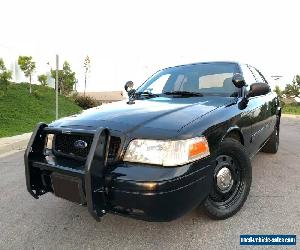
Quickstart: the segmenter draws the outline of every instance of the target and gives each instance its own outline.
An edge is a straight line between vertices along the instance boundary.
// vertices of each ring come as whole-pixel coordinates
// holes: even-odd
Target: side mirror
[[[246,85],[244,78],[241,74],[237,73],[233,76],[232,81],[235,86],[235,87],[240,88],[241,88]]]
[[[259,83],[252,83],[254,84],[250,85],[250,89],[247,95],[247,99],[249,97],[252,97],[264,95],[268,94],[271,90],[269,85],[266,83],[261,82]]]
[[[132,81],[127,81],[124,87],[125,91],[127,92],[129,97],[133,95],[135,92],[135,90],[133,88],[134,85]]]

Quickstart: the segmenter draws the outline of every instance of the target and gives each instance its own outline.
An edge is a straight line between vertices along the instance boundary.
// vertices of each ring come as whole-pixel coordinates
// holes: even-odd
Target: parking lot
[[[106,215],[100,222],[96,222],[90,215],[86,208],[55,197],[48,193],[38,200],[34,199],[26,192],[23,161],[23,151],[4,157],[0,157],[0,249],[80,249],[84,248],[111,249],[209,249],[234,249],[239,248],[239,234],[297,234],[299,247],[300,225],[300,119],[294,118],[282,118],[279,152],[275,155],[260,153],[252,160],[253,172],[253,181],[249,197],[241,211],[233,217],[222,221],[215,221],[208,218],[200,211],[196,210],[189,213],[180,219],[166,223],[154,223],[135,220],[114,215]]]

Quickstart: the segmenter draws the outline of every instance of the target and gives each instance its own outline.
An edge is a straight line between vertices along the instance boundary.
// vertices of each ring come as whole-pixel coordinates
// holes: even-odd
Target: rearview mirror
[[[264,95],[268,94],[270,92],[270,88],[268,84],[266,83],[261,82],[259,83],[252,83],[254,84],[250,85],[250,89],[247,95],[247,97],[252,97]]]
[[[241,74],[237,73],[233,76],[232,81],[235,86],[235,87],[240,88],[241,88],[246,85],[244,78]]]

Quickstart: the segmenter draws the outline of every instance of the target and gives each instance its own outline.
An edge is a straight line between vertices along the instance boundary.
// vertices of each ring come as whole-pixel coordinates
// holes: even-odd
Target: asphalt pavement
[[[252,160],[253,172],[253,181],[249,197],[241,211],[233,217],[222,221],[214,221],[205,216],[201,210],[194,210],[177,220],[166,223],[151,223],[109,214],[104,217],[101,222],[97,222],[91,217],[86,208],[58,198],[51,194],[47,194],[36,200],[26,192],[23,159],[23,150],[7,156],[0,157],[0,249],[256,249],[256,247],[239,247],[239,234],[297,234],[297,247],[289,247],[285,249],[293,249],[299,248],[300,228],[300,119],[290,118],[282,118],[279,152],[275,155],[260,153]],[[284,249],[280,246],[275,249]]]

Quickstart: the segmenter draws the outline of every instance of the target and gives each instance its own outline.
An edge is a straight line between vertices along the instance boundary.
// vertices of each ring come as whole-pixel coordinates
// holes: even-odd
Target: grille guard
[[[90,213],[98,222],[101,216],[103,216],[108,208],[107,200],[105,190],[105,178],[104,174],[108,156],[110,141],[110,131],[106,128],[98,128],[94,134],[92,143],[84,168],[84,172],[82,178],[85,190],[85,200]],[[32,163],[34,157],[43,155],[46,134],[45,129],[47,133],[52,132],[57,133],[62,131],[52,130],[48,129],[46,123],[39,123],[34,130],[30,139],[24,155],[25,168],[26,182],[27,190],[33,197],[37,199],[42,195],[49,192],[43,188],[44,186],[41,180],[41,176],[34,171]],[[61,173],[64,169],[59,169],[59,166],[55,166]]]

